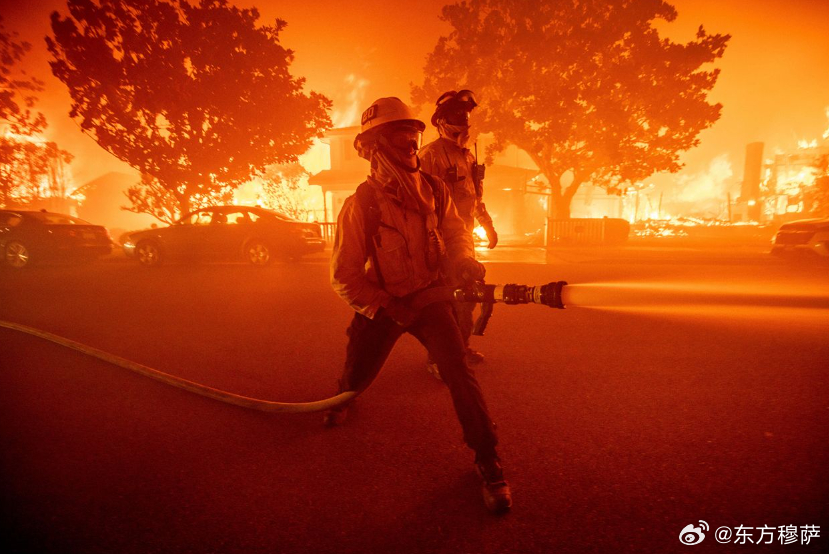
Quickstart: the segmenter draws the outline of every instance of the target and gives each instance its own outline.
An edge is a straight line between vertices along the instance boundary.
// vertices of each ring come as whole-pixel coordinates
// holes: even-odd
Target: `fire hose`
[[[0,327],[41,338],[150,378],[187,391],[233,405],[266,412],[297,413],[325,411],[352,400],[364,391],[347,391],[323,400],[307,402],[279,402],[248,397],[217,389],[157,370],[107,352],[46,331],[15,323],[0,320]],[[465,288],[435,287],[420,292],[411,301],[411,308],[417,311],[432,303],[452,300],[482,302],[484,306],[499,302],[510,304],[540,303],[555,308],[564,309],[563,294],[565,282],[560,281],[537,287],[521,285],[487,285],[481,282]],[[480,335],[486,325],[484,321]]]

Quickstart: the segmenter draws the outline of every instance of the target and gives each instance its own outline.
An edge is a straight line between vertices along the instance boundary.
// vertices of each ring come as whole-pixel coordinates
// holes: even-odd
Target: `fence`
[[[606,218],[582,218],[562,220],[548,219],[547,240],[547,245],[588,244],[617,244],[627,240],[630,230],[630,224],[624,219],[604,217]]]

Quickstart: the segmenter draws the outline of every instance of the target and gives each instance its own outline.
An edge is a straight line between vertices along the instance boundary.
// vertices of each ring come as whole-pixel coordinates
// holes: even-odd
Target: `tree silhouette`
[[[17,65],[31,48],[31,43],[17,41],[17,33],[6,31],[0,16],[0,120],[8,124],[12,132],[29,135],[41,131],[46,125],[44,115],[32,111],[37,99],[34,93],[43,91],[43,82],[33,77],[28,76],[24,70],[20,69]]]
[[[655,20],[674,21],[678,12],[663,0],[560,0],[543,3],[531,0],[468,0],[443,7],[442,18],[454,28],[448,36],[441,38],[426,60],[424,85],[412,87],[412,98],[416,104],[431,104],[445,90],[465,88],[475,90],[481,105],[472,115],[478,132],[493,132],[495,152],[512,143],[528,153],[550,184],[553,216],[568,219],[570,202],[581,183],[589,182],[619,193],[627,185],[661,171],[679,171],[679,153],[698,144],[697,134],[718,120],[722,105],[707,103],[707,95],[716,82],[720,70],[702,68],[723,55],[729,35],[710,35],[700,26],[694,40],[683,45],[661,38],[653,25]],[[574,179],[567,187],[562,184],[562,176],[571,171]]]
[[[51,15],[53,37],[46,37],[47,46],[54,59],[50,64],[54,75],[67,85],[72,99],[70,116],[105,149],[141,172],[143,181],[131,189],[132,210],[142,209],[158,217],[171,209],[165,199],[175,198],[178,213],[189,212],[192,202],[216,197],[246,181],[269,164],[294,162],[331,123],[328,114],[331,102],[317,92],[303,93],[304,79],[290,75],[293,52],[280,45],[279,34],[287,23],[279,19],[271,26],[255,26],[259,16],[257,9],[239,9],[222,0],[203,0],[193,5],[184,0],[69,0],[66,18],[55,12]]]

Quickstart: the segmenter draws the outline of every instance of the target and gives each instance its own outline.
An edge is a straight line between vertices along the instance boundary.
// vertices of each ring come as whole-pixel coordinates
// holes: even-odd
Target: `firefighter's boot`
[[[508,484],[505,480],[503,474],[503,469],[497,456],[485,459],[480,459],[476,461],[477,469],[483,480],[482,489],[484,502],[488,510],[494,514],[502,514],[510,510],[512,503],[511,491]]]

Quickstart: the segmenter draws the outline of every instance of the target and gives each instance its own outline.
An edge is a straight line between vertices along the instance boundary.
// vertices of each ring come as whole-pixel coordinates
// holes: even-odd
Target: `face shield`
[[[446,114],[444,120],[447,125],[462,127],[469,127],[469,120],[470,112],[462,109],[461,110],[451,111]]]
[[[422,146],[422,132],[417,128],[410,126],[400,126],[391,130],[385,135],[389,146],[402,151],[407,152],[412,150],[416,153]]]

